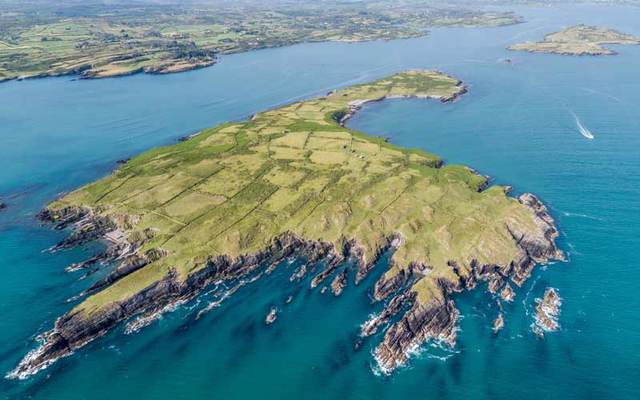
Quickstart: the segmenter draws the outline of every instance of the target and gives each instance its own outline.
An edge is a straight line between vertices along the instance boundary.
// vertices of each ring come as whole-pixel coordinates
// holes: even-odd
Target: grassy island
[[[430,338],[454,339],[456,312],[448,296],[453,292],[473,288],[478,280],[490,281],[493,291],[509,287],[508,279],[518,285],[527,278],[534,263],[562,257],[553,242],[557,233],[545,209],[532,195],[512,199],[505,187],[487,185],[487,178],[462,165],[444,165],[439,157],[420,150],[399,148],[381,139],[345,128],[341,123],[366,102],[399,97],[414,97],[450,101],[464,93],[464,86],[454,78],[433,71],[408,71],[366,84],[358,85],[254,115],[250,120],[210,128],[178,144],[154,149],[129,160],[111,175],[68,194],[52,204],[40,216],[45,220],[75,229],[71,238],[62,247],[102,237],[112,242],[110,255],[126,260],[83,301],[56,323],[56,328],[46,336],[46,344],[17,368],[16,376],[26,375],[55,358],[69,353],[121,321],[140,313],[156,312],[172,302],[192,298],[205,285],[219,279],[233,279],[293,255],[315,259],[322,270],[311,281],[312,288],[338,273],[342,287],[348,278],[340,269],[352,270],[356,283],[365,277],[385,248],[393,251],[389,268],[375,286],[375,297],[380,300],[397,294],[384,315],[369,324],[367,335],[377,330],[400,303],[412,305],[403,318],[413,322],[416,331],[409,335],[399,324],[388,329],[377,353],[381,365],[389,370],[403,363],[412,347]]]
[[[604,46],[610,44],[635,45],[640,44],[640,37],[635,36],[607,28],[582,25],[577,25],[558,32],[546,35],[543,41],[534,43],[528,43],[516,44],[509,47],[510,50],[544,53],[550,53],[566,55],[590,55],[594,56],[603,55],[612,55],[617,54],[613,51]]]

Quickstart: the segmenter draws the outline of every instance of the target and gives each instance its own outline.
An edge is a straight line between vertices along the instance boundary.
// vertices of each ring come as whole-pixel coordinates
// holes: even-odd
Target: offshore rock
[[[556,289],[552,288],[547,288],[544,293],[543,297],[535,300],[537,304],[534,324],[532,325],[532,329],[535,334],[540,337],[544,337],[545,332],[552,332],[557,331],[560,327],[558,320],[560,312],[560,308],[562,301]]]
[[[272,307],[269,312],[265,318],[265,324],[270,325],[277,319],[277,309],[274,307]]]
[[[337,274],[331,284],[331,289],[334,295],[336,296],[340,296],[340,295],[347,284],[347,270],[345,269],[339,273]]]
[[[337,257],[327,263],[327,265],[324,270],[315,276],[312,280],[310,284],[311,288],[315,288],[334,272],[342,261],[343,261],[343,257]]]
[[[307,272],[307,268],[306,264],[303,264],[303,265],[297,268],[292,274],[289,279],[290,282],[298,281],[302,279],[305,276]]]
[[[509,303],[513,302],[513,301],[515,297],[515,293],[510,285],[507,283],[503,288],[500,293],[500,297],[505,301]]]
[[[496,334],[501,330],[504,328],[504,318],[502,313],[500,313],[494,321],[493,324],[492,329],[494,333],[495,334]]]

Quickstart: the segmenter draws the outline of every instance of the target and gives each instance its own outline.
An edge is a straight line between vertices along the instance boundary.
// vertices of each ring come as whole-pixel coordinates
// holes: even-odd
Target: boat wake
[[[589,219],[597,221],[604,221],[604,219],[600,217],[592,216],[587,214],[575,213],[564,211],[563,210],[562,215],[568,217],[576,217],[580,218]]]
[[[595,138],[593,134],[589,129],[584,126],[578,117],[575,113],[571,112],[575,120],[575,122],[580,133],[586,138],[591,140]]]
[[[579,89],[581,89],[581,90],[598,95],[600,95],[606,97],[615,101],[619,103],[624,103],[623,100],[613,95],[603,92],[589,88],[584,87]]]

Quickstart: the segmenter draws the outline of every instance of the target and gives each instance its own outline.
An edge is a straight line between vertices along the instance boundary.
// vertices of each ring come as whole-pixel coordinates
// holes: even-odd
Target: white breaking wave
[[[593,134],[589,129],[584,126],[576,114],[572,112],[572,114],[574,118],[579,131],[585,138],[590,139],[594,139],[594,135]]]

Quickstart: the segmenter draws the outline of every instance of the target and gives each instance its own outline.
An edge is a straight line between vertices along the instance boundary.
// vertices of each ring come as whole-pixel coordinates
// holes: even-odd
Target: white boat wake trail
[[[579,131],[585,138],[590,139],[594,139],[594,135],[593,134],[589,129],[584,126],[578,117],[574,112],[571,112],[574,118]]]

